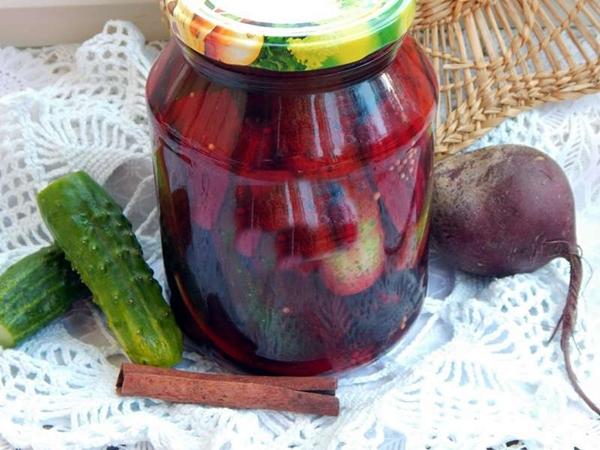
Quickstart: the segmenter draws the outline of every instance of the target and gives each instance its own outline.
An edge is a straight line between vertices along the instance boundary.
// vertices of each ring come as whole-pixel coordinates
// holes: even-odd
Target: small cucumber
[[[170,308],[163,298],[161,289],[143,258],[142,250],[132,231],[130,222],[123,216],[122,210],[106,192],[86,172],[75,172],[57,179],[38,194],[38,204],[42,215],[56,242],[93,294],[94,300],[106,316],[108,325],[131,360],[136,363],[160,366],[171,366],[179,362],[182,356],[182,336]]]
[[[87,289],[80,280],[77,274],[72,271],[71,266],[65,259],[63,252],[53,245],[42,249],[24,258],[8,268],[6,272],[0,276],[0,347],[11,348],[66,312],[74,301],[90,295]]]
[[[384,234],[380,218],[378,206],[365,180],[356,179],[351,182],[339,183],[344,189],[346,197],[355,210],[358,227],[356,241],[347,248],[339,250],[335,253],[323,259],[320,266],[320,274],[324,283],[330,291],[339,296],[348,296],[357,294],[371,287],[383,273],[386,259],[384,244]]]

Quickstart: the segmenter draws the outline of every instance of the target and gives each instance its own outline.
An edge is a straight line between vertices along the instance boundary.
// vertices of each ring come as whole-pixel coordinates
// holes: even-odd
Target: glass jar
[[[286,375],[307,375],[347,369],[373,360],[397,342],[417,317],[425,294],[434,119],[437,97],[436,76],[414,39],[403,35],[414,15],[414,0],[333,0],[323,3],[351,9],[342,18],[334,15],[314,22],[302,17],[291,30],[269,22],[271,11],[262,11],[262,21],[235,20],[250,11],[230,11],[252,2],[181,0],[165,4],[175,37],[162,52],[150,74],[146,88],[155,142],[155,169],[165,266],[175,315],[186,334],[197,341],[208,342],[232,360],[252,370]],[[311,14],[296,9],[295,14]]]

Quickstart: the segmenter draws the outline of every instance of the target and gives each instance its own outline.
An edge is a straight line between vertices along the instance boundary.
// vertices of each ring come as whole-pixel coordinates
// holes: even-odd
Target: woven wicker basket
[[[440,82],[440,102],[438,115],[436,152],[439,157],[454,153],[465,147],[507,118],[545,102],[569,99],[600,90],[600,0],[420,0],[413,32],[432,60]]]

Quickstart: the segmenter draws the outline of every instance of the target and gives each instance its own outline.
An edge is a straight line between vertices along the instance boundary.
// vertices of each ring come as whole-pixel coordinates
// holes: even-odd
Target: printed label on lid
[[[400,39],[412,22],[415,12],[415,0],[254,0],[250,1],[230,0],[166,0],[165,7],[170,20],[173,34],[193,50],[215,60],[226,64],[248,66],[277,71],[299,71],[329,68],[355,62]]]
[[[338,17],[342,9],[340,4],[347,3],[342,0],[306,0],[300,1],[264,0],[241,1],[237,0],[213,0],[214,9],[222,10],[228,13],[245,19],[253,22],[257,22],[279,24],[289,24],[292,17],[294,23],[327,21]]]

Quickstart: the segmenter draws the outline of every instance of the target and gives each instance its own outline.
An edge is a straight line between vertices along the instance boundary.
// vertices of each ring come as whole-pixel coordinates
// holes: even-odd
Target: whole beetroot
[[[576,240],[574,199],[568,180],[558,164],[545,154],[533,148],[516,145],[491,146],[471,153],[450,157],[438,163],[435,168],[431,231],[432,241],[446,260],[461,270],[479,275],[499,277],[536,270],[555,258],[564,257],[570,264],[570,280],[567,299],[562,315],[552,336],[561,327],[561,346],[569,379],[575,390],[590,408],[600,415],[600,410],[586,395],[579,386],[570,361],[569,339],[572,335],[576,318],[577,299],[581,282],[581,261]]]

